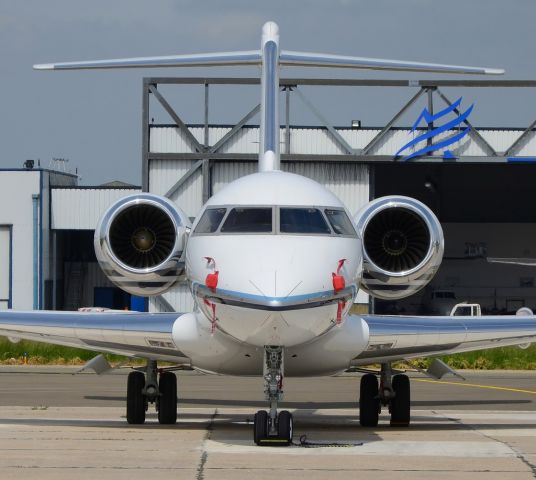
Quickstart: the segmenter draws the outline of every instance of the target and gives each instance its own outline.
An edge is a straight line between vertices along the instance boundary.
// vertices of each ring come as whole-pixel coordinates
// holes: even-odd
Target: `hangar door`
[[[0,226],[0,309],[4,309],[11,308],[11,226]]]

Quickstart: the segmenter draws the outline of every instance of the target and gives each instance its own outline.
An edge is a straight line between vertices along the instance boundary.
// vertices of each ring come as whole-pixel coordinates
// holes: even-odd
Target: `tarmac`
[[[89,374],[72,375],[73,368],[24,367],[0,367],[0,479],[158,479],[269,479],[305,478],[309,480],[358,478],[391,479],[431,479],[512,480],[536,478],[536,372],[467,372],[465,382],[449,376],[438,383],[412,374],[412,425],[408,428],[391,428],[385,411],[377,428],[359,427],[357,408],[359,377],[355,374],[324,378],[286,379],[284,407],[294,412],[295,445],[288,447],[258,447],[253,444],[251,423],[255,410],[264,407],[261,379],[211,376],[187,372],[179,372],[179,422],[173,426],[159,426],[153,409],[148,415],[146,425],[130,426],[125,421],[126,370],[100,376]]]

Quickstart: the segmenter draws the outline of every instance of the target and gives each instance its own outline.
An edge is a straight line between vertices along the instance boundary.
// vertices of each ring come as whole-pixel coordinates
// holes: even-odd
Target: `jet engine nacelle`
[[[112,205],[101,218],[95,230],[94,245],[96,256],[103,271],[112,282],[122,289],[134,295],[146,296],[157,295],[166,291],[184,275],[184,253],[191,224],[186,214],[166,198],[148,193],[141,193],[124,197]]]
[[[427,285],[436,273],[441,263],[444,249],[444,240],[442,228],[437,218],[427,206],[412,198],[400,196],[387,196],[376,199],[365,206],[355,215],[355,221],[363,242],[363,275],[361,288],[376,298],[391,300],[399,299],[412,295]]]

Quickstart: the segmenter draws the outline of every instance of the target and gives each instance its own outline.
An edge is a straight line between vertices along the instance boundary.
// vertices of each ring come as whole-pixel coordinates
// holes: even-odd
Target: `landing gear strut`
[[[134,371],[129,374],[127,385],[127,413],[126,415],[128,424],[143,424],[145,421],[146,412],[150,403],[154,403],[158,413],[158,419],[160,424],[175,424],[177,419],[177,380],[174,373],[163,371],[159,372],[156,361],[152,360],[148,360],[147,365],[144,369],[145,374],[141,371]]]
[[[264,350],[264,362],[265,398],[270,404],[270,408],[269,412],[262,410],[257,412],[254,417],[254,442],[258,445],[288,445],[292,443],[293,429],[293,422],[292,415],[287,411],[277,412],[278,403],[283,397],[283,390],[284,354],[283,347],[277,346],[266,346]]]
[[[380,384],[378,387],[378,381],[375,374],[370,373],[362,376],[360,390],[359,409],[360,425],[367,427],[373,427],[377,426],[381,406],[388,406],[389,412],[391,414],[390,425],[394,427],[405,427],[409,426],[410,420],[410,384],[408,376],[404,374],[393,375],[392,369],[390,363],[383,363],[381,367],[380,378]]]

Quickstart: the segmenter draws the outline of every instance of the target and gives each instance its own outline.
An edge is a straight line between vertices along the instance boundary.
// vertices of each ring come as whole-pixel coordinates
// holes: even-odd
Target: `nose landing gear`
[[[283,347],[277,346],[266,346],[264,352],[264,364],[265,396],[270,404],[270,408],[269,412],[262,410],[257,412],[254,417],[254,442],[258,445],[269,445],[273,446],[278,445],[284,446],[292,444],[293,428],[293,422],[292,413],[285,411],[277,412],[278,403],[283,397],[283,373],[284,369],[283,360]]]
[[[381,365],[380,380],[380,386],[374,373],[367,373],[361,377],[359,407],[359,412],[360,424],[365,427],[374,427],[378,425],[379,414],[382,406],[388,406],[389,412],[391,414],[390,425],[394,427],[407,427],[410,423],[410,382],[408,376],[404,374],[393,375],[392,369],[390,363],[385,363]]]

